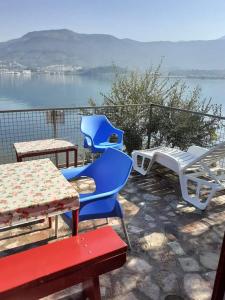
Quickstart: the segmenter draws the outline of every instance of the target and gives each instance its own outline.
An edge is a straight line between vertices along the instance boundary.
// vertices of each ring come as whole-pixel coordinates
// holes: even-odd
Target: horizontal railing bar
[[[105,105],[99,106],[90,106],[70,107],[64,107],[44,108],[35,108],[31,109],[11,110],[0,110],[0,113],[10,113],[29,112],[35,112],[61,110],[66,110],[64,111],[71,110],[76,110],[95,109],[101,109],[106,108],[108,109],[126,107],[135,107],[139,106],[140,107],[145,106],[154,107],[158,107],[163,109],[172,110],[183,112],[210,117],[217,118],[221,120],[225,120],[225,116],[217,116],[212,114],[208,114],[185,109],[177,108],[170,106],[165,106],[157,104],[151,103],[145,103],[141,104],[135,104],[121,105],[117,105],[103,106]]]
[[[218,116],[211,114],[204,113],[190,110],[177,108],[169,106],[165,106],[152,103],[151,105],[150,103],[151,106],[158,107],[165,109],[168,109],[184,112],[195,114],[205,116],[217,118],[223,120],[225,120],[225,116]]]

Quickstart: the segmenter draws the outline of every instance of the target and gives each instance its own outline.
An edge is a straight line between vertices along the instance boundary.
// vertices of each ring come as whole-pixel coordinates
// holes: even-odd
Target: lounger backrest
[[[207,152],[208,152],[209,149],[194,145],[193,145],[189,147],[187,151],[187,152],[191,154],[195,157],[197,158],[198,157]]]
[[[225,158],[225,142],[222,142],[208,150],[208,151],[197,157],[196,158],[196,159],[184,167],[187,169],[191,167],[195,167],[193,168],[199,167],[202,165],[204,165],[210,167],[212,164],[217,162]]]

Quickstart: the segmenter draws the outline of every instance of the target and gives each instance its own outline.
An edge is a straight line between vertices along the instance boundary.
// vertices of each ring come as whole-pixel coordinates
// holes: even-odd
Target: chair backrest
[[[81,132],[85,135],[87,135],[91,137],[94,141],[98,142],[102,142],[107,141],[108,138],[112,131],[113,126],[112,125],[106,117],[105,115],[92,115],[90,116],[83,116],[81,120]]]
[[[122,152],[116,149],[108,148],[101,156],[101,157],[96,160],[91,164],[87,167],[86,173],[95,180],[96,188],[96,192],[99,193],[115,190],[117,193],[126,183],[132,168],[133,161],[129,156]]]
[[[198,167],[202,165],[204,165],[208,167],[212,166],[212,164],[218,162],[223,159],[225,158],[225,142],[222,142],[213,147],[201,155],[197,157],[196,158],[193,162],[189,163],[185,168],[186,169],[192,167]]]

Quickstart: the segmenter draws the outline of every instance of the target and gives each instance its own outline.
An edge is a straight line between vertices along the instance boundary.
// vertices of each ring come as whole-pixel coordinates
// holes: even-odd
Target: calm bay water
[[[91,97],[97,100],[100,105],[103,99],[100,93],[106,93],[110,88],[111,84],[110,80],[97,79],[92,77],[81,76],[45,75],[35,75],[27,76],[4,75],[0,76],[0,110],[15,109],[46,108],[63,107],[88,106],[88,101]]]
[[[84,106],[88,105],[88,100],[91,96],[97,100],[98,104],[102,104],[103,98],[100,93],[106,93],[110,90],[111,84],[111,79],[106,79],[82,76],[42,75],[23,76],[1,75],[0,78],[0,110],[37,108],[50,107],[67,107]],[[198,85],[202,88],[202,93],[203,97],[212,97],[213,103],[223,104],[223,111],[225,116],[225,80],[195,79],[185,79],[186,83],[191,87]]]

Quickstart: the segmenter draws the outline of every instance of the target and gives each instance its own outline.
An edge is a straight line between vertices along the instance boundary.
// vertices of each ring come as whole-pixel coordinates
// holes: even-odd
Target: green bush
[[[125,131],[124,142],[127,152],[130,153],[135,149],[147,148],[154,146],[164,145],[186,149],[193,144],[204,146],[208,146],[214,142],[217,137],[216,132],[219,125],[219,117],[221,114],[221,106],[215,104],[211,104],[211,99],[202,99],[201,90],[198,86],[192,89],[188,87],[185,83],[178,80],[175,81],[161,76],[160,65],[157,68],[148,70],[142,73],[135,71],[124,73],[116,73],[115,78],[112,84],[111,91],[107,94],[103,94],[104,99],[103,104],[106,108],[105,112],[109,111],[109,106],[115,106],[115,109],[111,109],[110,120],[117,126]],[[210,112],[215,117],[207,117],[202,114],[209,114]],[[89,104],[95,105],[95,101],[92,99]],[[186,111],[180,111],[176,109],[188,110]],[[193,111],[198,113],[191,113],[187,111]]]

